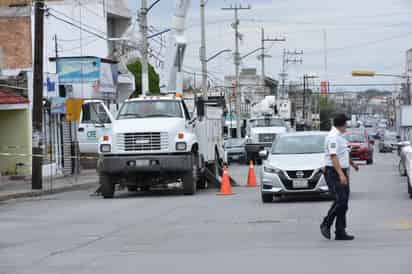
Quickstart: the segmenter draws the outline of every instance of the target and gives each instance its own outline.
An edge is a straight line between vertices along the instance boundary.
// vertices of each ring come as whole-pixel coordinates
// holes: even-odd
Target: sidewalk
[[[31,190],[31,180],[12,180],[4,177],[0,178],[0,201],[4,201],[12,199],[34,197],[50,194],[57,193],[74,190],[87,189],[95,186],[97,189],[98,183],[98,176],[95,170],[84,170],[76,179],[75,176],[55,178],[45,177],[43,180],[43,190]]]

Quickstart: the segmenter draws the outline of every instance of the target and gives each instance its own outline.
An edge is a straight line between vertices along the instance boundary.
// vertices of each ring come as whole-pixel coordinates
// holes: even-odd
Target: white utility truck
[[[277,135],[288,131],[288,127],[283,118],[279,116],[275,116],[276,99],[275,96],[267,96],[252,108],[252,118],[248,120],[247,126],[246,143],[245,149],[246,149],[247,164],[251,160],[256,161],[260,163],[259,153],[262,149],[271,147],[272,144]]]
[[[262,115],[249,119],[247,127],[246,145],[245,145],[247,161],[248,162],[252,160],[260,164],[261,160],[259,156],[259,152],[263,149],[267,149],[271,147],[273,142],[278,134],[286,133],[288,131],[288,127],[286,123],[281,118],[275,117],[271,115]]]
[[[219,163],[223,161],[223,134],[222,107],[209,106],[200,100],[196,104],[197,111],[192,115],[184,99],[179,96],[148,96],[125,101],[119,111],[116,118],[112,120],[110,131],[100,139],[98,167],[101,186],[100,190],[104,198],[113,198],[116,183],[127,187],[130,191],[147,190],[156,185],[165,185],[178,182],[182,185],[184,194],[191,195],[195,193],[198,188],[206,188],[206,173],[212,171],[217,178],[219,176],[218,169]]]

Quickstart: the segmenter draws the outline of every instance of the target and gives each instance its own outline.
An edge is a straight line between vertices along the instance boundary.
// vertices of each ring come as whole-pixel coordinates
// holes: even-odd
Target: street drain
[[[282,222],[279,220],[257,220],[255,221],[249,221],[248,224],[277,224]]]

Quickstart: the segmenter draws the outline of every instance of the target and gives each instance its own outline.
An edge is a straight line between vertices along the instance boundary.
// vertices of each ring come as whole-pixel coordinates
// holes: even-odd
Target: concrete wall
[[[30,116],[28,110],[0,110],[0,128],[2,132],[0,135],[0,153],[26,154],[30,154]],[[29,156],[24,157],[20,156],[0,156],[0,173],[3,175],[14,175],[16,170],[16,163],[24,163],[25,167],[23,172],[18,175],[29,175],[30,171],[31,161]]]

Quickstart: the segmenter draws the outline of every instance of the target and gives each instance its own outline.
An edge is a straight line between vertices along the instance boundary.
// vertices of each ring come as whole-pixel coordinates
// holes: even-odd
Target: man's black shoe
[[[323,223],[320,226],[320,230],[322,235],[327,239],[331,239],[331,235],[330,228],[329,226]]]
[[[346,241],[350,241],[355,239],[355,237],[351,235],[350,235],[345,232],[346,233],[336,234],[335,239],[335,240]]]

